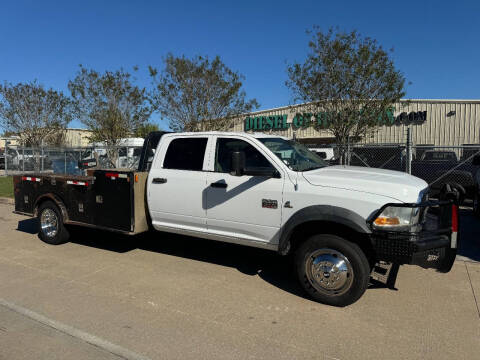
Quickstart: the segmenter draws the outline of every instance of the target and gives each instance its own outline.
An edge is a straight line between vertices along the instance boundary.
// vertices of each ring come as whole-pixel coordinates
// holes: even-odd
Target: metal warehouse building
[[[406,128],[410,126],[413,144],[420,145],[451,146],[474,145],[480,144],[480,100],[445,100],[413,99],[411,100],[402,100],[393,106],[390,116],[393,124],[380,126],[362,140],[362,143],[405,143]],[[288,106],[251,113],[234,120],[229,129],[231,131],[257,131],[273,133],[291,138],[295,135],[298,140],[307,143],[325,144],[334,142],[333,136],[326,130],[316,130],[315,125],[315,116],[311,114],[303,114],[308,105],[300,105]]]

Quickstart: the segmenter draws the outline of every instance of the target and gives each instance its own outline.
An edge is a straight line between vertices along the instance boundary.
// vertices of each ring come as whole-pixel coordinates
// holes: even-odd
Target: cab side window
[[[195,137],[193,138],[179,138],[171,141],[167,150],[162,168],[171,169],[187,170],[196,171],[202,171],[206,147],[208,139],[206,138]]]
[[[262,168],[274,168],[264,155],[261,153],[253,146],[247,142],[242,140],[231,138],[217,138],[215,161],[214,172],[229,173],[231,172],[231,154],[235,151],[244,151],[246,160],[245,168],[249,169]]]

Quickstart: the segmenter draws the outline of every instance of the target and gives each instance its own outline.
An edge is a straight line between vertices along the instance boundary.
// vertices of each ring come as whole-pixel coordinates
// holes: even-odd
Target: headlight
[[[413,227],[419,225],[420,215],[420,208],[416,207],[404,207],[388,206],[376,217],[372,224],[374,228],[395,231],[411,231]]]

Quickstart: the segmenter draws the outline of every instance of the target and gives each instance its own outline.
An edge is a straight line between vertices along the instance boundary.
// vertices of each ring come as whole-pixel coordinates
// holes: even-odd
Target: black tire
[[[301,285],[310,297],[319,302],[329,305],[343,307],[356,302],[364,293],[368,287],[370,275],[370,267],[368,259],[358,245],[338,236],[329,234],[319,234],[311,237],[299,246],[295,254],[295,263],[297,276]],[[331,266],[336,260],[338,266]],[[342,284],[341,288],[337,287]]]
[[[53,245],[58,245],[63,244],[69,241],[70,236],[68,230],[65,228],[62,215],[56,204],[51,201],[46,201],[41,204],[38,210],[38,222],[39,230],[38,235],[40,239],[46,243]]]

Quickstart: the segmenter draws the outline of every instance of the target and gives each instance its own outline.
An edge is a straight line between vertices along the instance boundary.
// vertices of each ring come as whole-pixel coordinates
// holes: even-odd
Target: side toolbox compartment
[[[93,170],[94,182],[93,188],[95,196],[93,210],[93,224],[97,226],[128,232],[133,231],[133,187],[132,185],[134,180],[132,171],[104,170]]]
[[[40,177],[19,175],[15,175],[13,178],[14,193],[15,203],[15,212],[27,214],[32,216],[34,209],[34,203],[40,188],[41,183],[42,179]]]
[[[68,214],[67,224],[87,225],[130,234],[140,233],[149,230],[145,197],[145,190],[148,172],[135,172],[131,170],[88,170],[88,176],[26,175],[14,176],[15,212],[27,215],[33,215],[37,200],[43,198],[50,199],[63,203]]]
[[[148,174],[147,172],[137,172],[129,170],[92,170],[91,172],[94,177],[94,185],[93,189],[95,194],[93,216],[93,225],[134,234],[143,232],[148,230],[147,213],[145,203],[145,191],[146,181]]]
[[[93,195],[92,188],[92,182],[93,178],[82,176],[46,175],[44,174],[33,175],[24,175],[14,176],[15,212],[30,215],[34,215],[35,207],[42,199],[49,199],[56,202],[61,202],[66,208],[68,215],[67,223],[74,222],[90,224],[92,221],[92,199]]]

